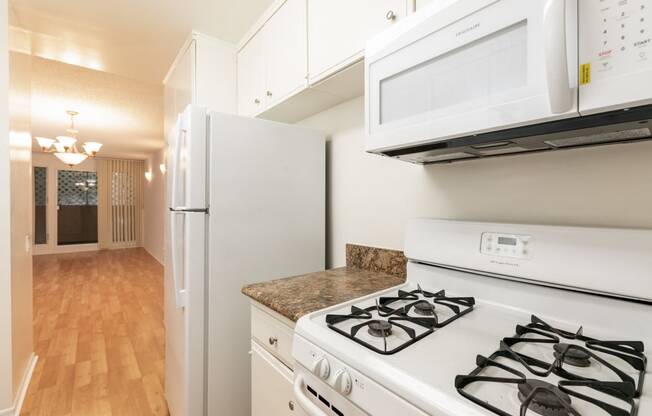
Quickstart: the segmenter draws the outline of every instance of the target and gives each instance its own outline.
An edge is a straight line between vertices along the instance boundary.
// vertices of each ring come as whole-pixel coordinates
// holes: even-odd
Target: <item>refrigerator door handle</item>
[[[169,211],[173,212],[182,213],[204,213],[208,214],[209,211],[208,208],[192,208],[182,207],[178,207],[176,208],[169,208]]]
[[[178,211],[170,210],[169,218],[170,224],[170,230],[171,260],[170,258],[171,266],[171,271],[175,295],[175,303],[177,308],[180,309],[185,308],[186,304],[186,293],[185,288],[180,288],[180,279],[178,263],[177,241],[176,216],[182,214],[185,222],[185,217],[186,218],[183,211]]]
[[[181,151],[182,148],[181,143],[182,138],[185,131],[182,125],[183,121],[183,115],[179,113],[177,121],[177,127],[175,144],[174,151],[174,157],[173,170],[171,173],[171,177],[172,181],[170,203],[173,207],[177,205],[177,193],[179,170],[180,167]]]

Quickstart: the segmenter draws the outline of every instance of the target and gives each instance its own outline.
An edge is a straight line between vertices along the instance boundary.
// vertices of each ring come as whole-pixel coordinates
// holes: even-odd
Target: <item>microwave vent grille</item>
[[[518,146],[511,146],[513,147],[495,149],[477,150],[478,153],[484,156],[497,155],[501,155],[505,154],[525,152],[533,150]]]
[[[638,129],[633,129],[611,132],[601,133],[589,135],[559,139],[545,141],[544,143],[554,147],[564,147],[585,145],[603,143],[635,139],[641,139],[651,136],[652,134],[649,128],[636,128]]]
[[[423,162],[432,162],[452,160],[457,160],[467,158],[471,158],[475,156],[469,153],[461,152],[456,153],[443,154],[435,155],[427,155],[423,157]]]

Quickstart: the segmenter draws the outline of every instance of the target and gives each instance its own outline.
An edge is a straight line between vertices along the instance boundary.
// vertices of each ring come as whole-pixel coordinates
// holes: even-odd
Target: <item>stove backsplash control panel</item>
[[[533,245],[531,236],[489,232],[484,232],[481,237],[480,252],[486,255],[522,259],[527,259],[531,257]]]

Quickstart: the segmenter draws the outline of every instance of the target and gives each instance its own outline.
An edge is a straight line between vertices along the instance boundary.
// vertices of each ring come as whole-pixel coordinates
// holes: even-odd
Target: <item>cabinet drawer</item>
[[[306,416],[299,405],[295,404],[293,392],[293,374],[291,370],[286,367],[253,341],[252,340],[251,369],[252,383],[251,398],[252,402],[251,412],[251,416]]]
[[[252,338],[254,339],[267,350],[284,363],[291,368],[293,368],[294,361],[292,357],[292,350],[293,330],[284,323],[252,304],[251,311],[251,324]]]

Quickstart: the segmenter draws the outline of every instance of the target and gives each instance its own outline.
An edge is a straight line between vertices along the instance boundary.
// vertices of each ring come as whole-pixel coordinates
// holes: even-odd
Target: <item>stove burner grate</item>
[[[417,315],[425,317],[430,320],[434,328],[441,328],[447,325],[473,310],[476,300],[472,297],[448,297],[444,289],[435,293],[423,290],[418,284],[417,289],[409,292],[399,290],[397,296],[391,297],[383,297],[379,298],[379,303],[384,309],[382,316],[397,315],[401,315],[409,317],[411,312]],[[446,308],[453,312],[453,315],[444,321],[440,321],[436,310],[438,305]],[[399,306],[399,302],[410,302],[404,305]]]
[[[434,331],[434,327],[429,319],[425,318],[413,318],[401,315],[387,315],[385,309],[376,302],[376,306],[372,306],[364,309],[354,306],[351,307],[351,313],[347,315],[342,315],[332,314],[326,315],[326,322],[329,328],[365,347],[380,354],[387,355],[393,354],[398,352],[409,346],[430,334]],[[401,331],[409,338],[396,347],[390,348],[387,341],[397,331]],[[358,335],[360,330],[366,327],[368,334],[383,341],[382,348],[372,345],[369,341],[364,339]],[[362,322],[351,327],[348,331],[338,327],[338,324],[352,320],[357,320]],[[374,313],[382,317],[388,317],[384,320],[380,319],[374,319]],[[423,332],[417,334],[416,328],[422,328]],[[408,326],[407,324],[413,325],[414,327]]]
[[[517,325],[516,336],[504,338],[500,343],[500,349],[487,358],[479,355],[476,359],[477,368],[467,375],[458,375],[455,380],[455,387],[462,396],[482,407],[500,416],[513,416],[504,410],[496,407],[488,401],[475,396],[465,389],[469,385],[475,383],[499,383],[518,384],[521,405],[520,416],[526,415],[528,409],[543,416],[592,416],[581,415],[571,405],[571,398],[593,404],[603,410],[605,415],[614,416],[635,416],[637,411],[636,399],[641,394],[647,363],[643,343],[638,341],[602,341],[584,336],[581,329],[575,333],[560,330],[552,327],[537,317],[532,315],[531,323],[525,326]],[[618,377],[620,381],[589,379],[564,369],[564,364],[574,365],[570,361],[585,364],[595,361]],[[555,354],[555,360],[552,364],[515,351],[511,348],[520,343],[552,344]],[[541,377],[547,377],[552,374],[561,378],[556,387],[540,379],[529,379],[521,372],[496,360],[511,360],[516,364],[522,365],[529,373]],[[638,383],[628,374],[598,355],[594,351],[621,359],[639,372]],[[484,377],[484,371],[489,367],[498,368],[507,373],[507,377]],[[584,342],[585,346],[560,342],[560,338]],[[604,401],[604,395],[610,396],[612,402],[620,401],[623,405],[619,406]],[[581,388],[581,392],[574,389]]]
[[[424,291],[417,285],[417,289],[410,292],[399,290],[397,296],[377,298],[375,306],[364,308],[352,306],[350,314],[328,314],[325,319],[329,328],[366,347],[378,353],[387,355],[396,353],[430,334],[435,330],[443,327],[473,310],[476,301],[471,297],[447,297],[444,290],[434,293]],[[453,316],[440,323],[436,312],[438,304],[453,311]],[[366,327],[366,332],[373,337],[383,340],[382,347],[371,345],[371,341],[363,339],[358,333],[362,327]],[[388,338],[394,342],[399,338],[393,336],[401,333],[405,334],[410,338],[393,348],[388,347]],[[340,328],[341,324],[352,320],[357,320],[362,322],[347,330]],[[398,301],[410,303],[400,307],[396,307]],[[422,328],[423,332],[415,330]]]

